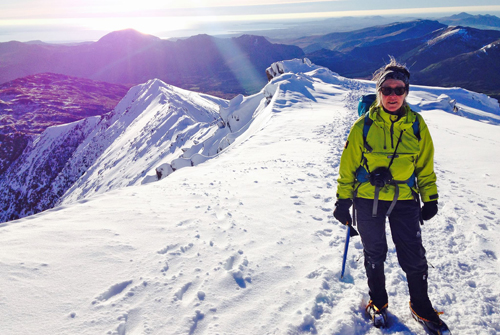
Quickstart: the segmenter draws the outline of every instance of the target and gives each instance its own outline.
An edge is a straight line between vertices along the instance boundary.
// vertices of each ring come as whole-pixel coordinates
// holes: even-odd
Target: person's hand
[[[349,210],[352,205],[352,200],[350,199],[338,199],[336,203],[335,204],[336,207],[333,213],[334,217],[343,224],[346,225],[351,225],[352,223],[352,218],[350,213]]]
[[[437,214],[438,210],[438,203],[436,199],[435,201],[425,202],[421,210],[422,218],[424,220],[429,220],[432,218]]]

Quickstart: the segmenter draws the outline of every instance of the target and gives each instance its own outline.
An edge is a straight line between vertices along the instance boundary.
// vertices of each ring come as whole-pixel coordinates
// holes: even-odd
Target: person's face
[[[386,111],[393,113],[397,112],[401,107],[407,94],[406,89],[402,95],[396,95],[395,89],[398,90],[405,89],[405,85],[403,81],[394,79],[388,79],[381,85],[380,90],[381,102]],[[390,91],[389,87],[393,89],[390,95],[384,95],[383,92],[384,89]]]

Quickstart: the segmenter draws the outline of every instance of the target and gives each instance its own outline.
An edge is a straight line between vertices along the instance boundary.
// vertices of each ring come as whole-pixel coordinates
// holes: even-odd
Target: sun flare
[[[110,18],[96,18],[80,19],[79,24],[87,29],[93,30],[110,31],[116,31],[131,28],[146,34],[154,34],[162,32],[167,32],[185,29],[189,28],[190,24],[185,18],[179,17],[114,17]]]

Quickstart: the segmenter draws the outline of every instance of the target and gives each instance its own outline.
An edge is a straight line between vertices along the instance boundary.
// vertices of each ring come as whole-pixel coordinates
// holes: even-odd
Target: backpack
[[[367,113],[369,110],[372,104],[375,102],[376,98],[376,94],[368,94],[360,97],[358,105],[358,115],[361,116]]]

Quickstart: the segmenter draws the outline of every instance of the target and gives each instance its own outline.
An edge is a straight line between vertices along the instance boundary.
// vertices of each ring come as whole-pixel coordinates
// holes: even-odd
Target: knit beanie
[[[409,91],[409,83],[410,75],[409,71],[405,68],[404,67],[400,67],[390,66],[384,70],[378,79],[377,82],[376,86],[376,90],[378,91],[384,82],[389,79],[393,79],[403,81],[407,92]]]

